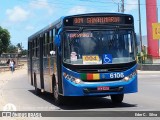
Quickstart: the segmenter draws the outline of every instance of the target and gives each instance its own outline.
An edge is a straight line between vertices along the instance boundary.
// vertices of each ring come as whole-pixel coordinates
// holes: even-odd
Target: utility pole
[[[140,45],[141,48],[140,49],[142,53],[142,38],[141,25],[141,17],[140,4],[140,0],[138,0],[138,8],[139,20],[139,33]]]
[[[114,4],[117,4],[118,6],[118,12],[124,13],[124,0],[120,0],[117,2],[116,2],[113,0],[112,0]]]
[[[141,17],[140,4],[140,0],[138,0],[138,7],[139,21],[139,32],[140,46],[140,53],[143,53],[142,52],[142,38],[141,25]],[[140,58],[141,60],[141,64],[140,62],[141,66],[140,64],[140,69],[142,69],[142,55]],[[141,55],[142,54],[140,54],[140,55]]]
[[[118,12],[120,12],[119,6],[119,2],[118,5]]]
[[[121,2],[121,12],[124,13],[124,0],[121,0],[122,4]]]

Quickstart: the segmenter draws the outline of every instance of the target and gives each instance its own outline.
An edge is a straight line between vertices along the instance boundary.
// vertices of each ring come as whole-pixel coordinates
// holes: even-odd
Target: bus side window
[[[49,36],[50,38],[49,34],[49,30],[47,33],[47,39],[45,47],[46,49],[46,56],[49,56],[49,52],[50,54],[49,49],[50,40]]]
[[[53,33],[52,35],[53,30],[50,30],[49,35],[50,40],[49,41],[49,51],[52,51],[52,45]]]
[[[43,54],[44,58],[46,55],[46,51],[45,47],[46,41],[46,32],[43,36]]]
[[[32,48],[33,52],[33,57],[35,57],[35,39],[33,39],[33,44]]]
[[[38,40],[39,39],[35,38],[35,44],[36,42],[35,51],[35,57],[37,57],[37,55],[38,49],[37,51],[38,44]]]
[[[50,44],[50,51],[55,51],[54,41],[55,33],[55,29],[52,29],[50,32],[51,36],[50,39],[51,37]]]
[[[38,36],[37,38],[37,45],[36,52],[36,56],[39,57],[39,56],[40,52],[39,54],[40,50],[39,52],[40,42]]]
[[[36,57],[36,53],[37,41],[35,37],[34,42],[35,46],[34,47],[34,57]]]

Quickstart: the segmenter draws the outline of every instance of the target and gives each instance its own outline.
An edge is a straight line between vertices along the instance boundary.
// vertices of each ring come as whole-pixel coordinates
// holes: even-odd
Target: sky
[[[96,13],[103,12],[107,13],[118,12],[118,4],[122,0],[0,0],[0,26],[7,29],[10,33],[11,37],[11,43],[15,45],[19,44],[17,43],[22,43],[23,49],[27,49],[27,45],[28,37],[53,22],[60,18],[62,16],[63,16],[86,13]],[[139,34],[139,27],[138,6],[138,0],[124,0],[125,2],[124,6],[125,6],[125,13],[133,15],[134,18],[135,30],[136,33]],[[140,0],[141,14],[141,19],[142,35],[146,35],[147,34],[146,29],[146,15],[145,0]],[[157,0],[158,7],[158,11],[160,14],[160,0]]]

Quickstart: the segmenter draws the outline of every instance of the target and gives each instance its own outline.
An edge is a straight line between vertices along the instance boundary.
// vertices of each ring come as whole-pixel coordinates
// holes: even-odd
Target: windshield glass
[[[132,30],[128,29],[129,30],[120,29],[118,30],[90,30],[86,31],[86,30],[77,34],[77,31],[67,31],[65,35],[64,44],[64,62],[70,64],[109,64],[126,63],[131,62],[135,60],[135,46],[133,38],[134,34]]]

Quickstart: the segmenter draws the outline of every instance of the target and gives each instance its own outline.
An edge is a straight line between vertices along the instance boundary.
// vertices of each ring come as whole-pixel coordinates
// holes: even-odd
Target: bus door
[[[61,95],[63,93],[62,88],[62,64],[61,59],[62,57],[60,51],[58,50],[58,46],[56,49],[57,63],[57,71],[58,79],[57,77],[58,81],[58,90]],[[60,48],[59,47],[59,49],[60,49]]]
[[[32,42],[29,42],[28,45],[29,48],[28,51],[29,49],[28,54],[28,72],[30,77],[29,80],[30,84],[33,85],[33,72],[32,67],[33,69],[32,62]]]
[[[61,39],[60,37],[61,41],[61,43],[59,47],[56,46],[56,54],[57,62],[57,66],[58,80],[58,88],[59,94],[63,94],[63,90],[62,79],[62,44],[63,42],[62,41],[63,37],[61,32],[60,35]]]
[[[53,89],[52,78],[57,76],[57,72],[56,61],[56,55],[51,53],[54,51],[55,53],[55,49],[53,48],[55,48],[53,44],[54,43],[50,43],[50,51],[49,64],[49,72],[51,81],[50,84],[51,88],[50,86],[51,91],[50,89],[51,93],[53,93]],[[54,76],[53,77],[53,75],[54,75]]]

